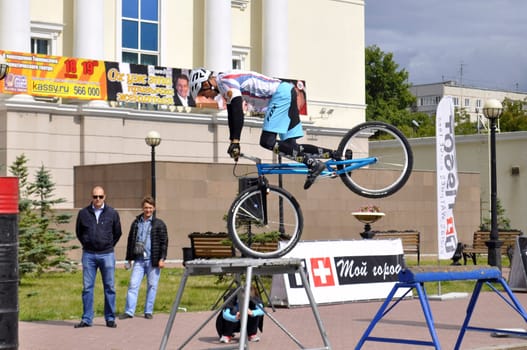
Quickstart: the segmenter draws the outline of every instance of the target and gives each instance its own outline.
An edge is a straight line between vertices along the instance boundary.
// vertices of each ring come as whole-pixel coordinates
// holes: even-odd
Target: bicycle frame
[[[301,237],[304,221],[300,205],[291,193],[282,187],[282,175],[307,175],[309,180],[309,167],[301,162],[290,161],[291,157],[285,156],[286,163],[263,162],[260,158],[240,153],[239,157],[255,162],[256,171],[244,169],[243,175],[237,174],[235,162],[233,173],[235,177],[248,176],[258,174],[258,183],[240,192],[230,206],[227,222],[228,228],[233,244],[246,256],[257,258],[274,258],[283,256],[293,249]],[[404,135],[394,126],[382,122],[370,121],[358,125],[348,131],[343,137],[336,152],[346,159],[328,159],[316,154],[309,155],[325,165],[317,178],[340,179],[348,189],[357,195],[366,198],[383,198],[395,193],[403,187],[409,178],[413,165],[413,155],[410,145]],[[266,245],[265,241],[260,242],[268,233],[273,233],[273,238],[278,240],[278,246]],[[378,155],[383,152],[382,147],[376,148],[378,140],[390,141],[390,148],[386,154]],[[267,182],[268,175],[278,175],[278,185],[272,185]],[[354,171],[361,169],[368,170],[365,172]],[[380,153],[369,153],[376,151]]]
[[[262,163],[260,158],[242,154],[241,157],[252,160],[256,163],[257,170],[259,175],[291,174],[296,175],[308,175],[308,169],[306,165],[302,163]],[[347,173],[360,168],[373,164],[377,162],[377,157],[367,157],[358,159],[336,160],[330,159],[324,162],[326,166],[326,170],[323,171],[320,176],[331,177],[337,176],[343,173]],[[337,168],[338,165],[343,166],[341,170]]]

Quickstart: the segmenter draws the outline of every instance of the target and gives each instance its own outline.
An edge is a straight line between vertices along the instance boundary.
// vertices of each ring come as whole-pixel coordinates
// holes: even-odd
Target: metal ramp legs
[[[314,350],[322,350],[331,349],[329,341],[318,311],[307,277],[299,259],[243,259],[196,260],[186,262],[185,271],[178,289],[172,308],[162,339],[160,346],[160,350],[165,350],[175,319],[181,299],[187,280],[190,275],[214,275],[226,273],[240,274],[245,273],[245,284],[238,286],[235,292],[230,295],[220,308],[213,312],[183,344],[177,349],[181,349],[189,343],[204,327],[213,318],[239,293],[243,293],[243,306],[242,310],[247,310],[249,306],[250,296],[250,286],[254,276],[290,273],[299,273],[301,277],[315,320],[323,342],[325,346]],[[241,316],[239,349],[249,349],[246,327],[248,317],[247,312],[242,312]],[[290,332],[265,310],[265,314],[294,342],[301,348],[306,349]]]

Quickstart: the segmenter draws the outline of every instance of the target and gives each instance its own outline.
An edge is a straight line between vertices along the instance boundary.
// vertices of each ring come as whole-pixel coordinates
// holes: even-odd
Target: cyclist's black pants
[[[260,141],[260,145],[265,148],[282,154],[297,161],[300,158],[304,159],[306,155],[321,155],[327,152],[328,154],[333,150],[309,144],[298,144],[294,138],[283,140],[279,140],[277,143],[277,134],[272,132],[266,131],[262,131]]]

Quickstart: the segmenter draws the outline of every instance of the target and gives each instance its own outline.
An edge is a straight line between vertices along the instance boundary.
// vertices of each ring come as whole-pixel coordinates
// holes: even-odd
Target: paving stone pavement
[[[74,329],[73,325],[79,321],[19,322],[19,350],[104,349],[112,350],[159,349],[168,320],[169,314],[155,314],[153,320],[148,320],[138,315],[132,319],[124,320],[117,320],[118,327],[114,329],[107,328],[103,318],[96,318],[93,328]],[[353,349],[383,301],[369,301],[327,305],[319,305],[318,309],[332,349]],[[403,300],[377,325],[372,334],[390,337],[401,337],[431,341],[418,298],[409,300]],[[505,303],[493,292],[482,292],[476,305],[470,325],[495,328],[527,329],[527,322]],[[310,307],[296,307],[294,308],[279,308],[274,312],[268,307],[270,314],[307,349],[323,348],[324,344]],[[443,349],[453,349],[460,327],[464,318],[469,300],[468,297],[430,301],[436,329]],[[203,312],[177,312],[167,345],[167,349],[177,349],[204,323],[213,311]],[[490,333],[469,331],[465,335],[461,349],[527,349],[527,339],[516,337],[493,337]],[[249,349],[300,349],[271,319],[266,318],[260,343],[249,343]],[[227,349],[238,348],[240,344],[220,344],[212,321],[204,326],[184,348],[189,349]],[[363,349],[381,350],[386,349],[422,349],[428,347],[388,343],[366,342]],[[515,293],[523,307],[527,307],[527,293]]]

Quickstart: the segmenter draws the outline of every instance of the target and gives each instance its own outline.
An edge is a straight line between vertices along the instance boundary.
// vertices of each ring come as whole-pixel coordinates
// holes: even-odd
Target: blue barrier
[[[477,280],[468,306],[466,316],[458,336],[454,350],[459,349],[466,331],[497,332],[504,334],[527,336],[527,332],[492,328],[474,327],[468,326],[483,284],[487,285],[495,292],[515,311],[527,322],[527,314],[503,278],[500,270],[496,267],[466,266],[450,266],[446,267],[430,266],[422,266],[403,269],[398,276],[398,280],[359,341],[355,349],[360,349],[366,341],[371,341],[428,346],[432,346],[437,349],[441,349],[427,295],[423,285],[426,282],[450,281],[459,280]],[[412,339],[381,337],[370,336],[376,324],[414,289],[416,289],[432,340],[426,341]],[[390,305],[394,296],[399,288],[407,288],[408,290]],[[499,291],[493,284],[500,284],[505,292]]]

